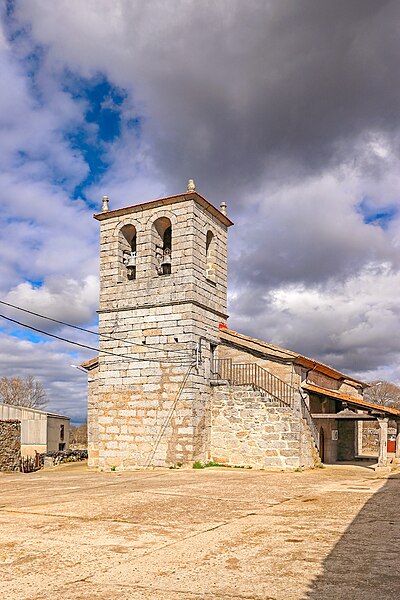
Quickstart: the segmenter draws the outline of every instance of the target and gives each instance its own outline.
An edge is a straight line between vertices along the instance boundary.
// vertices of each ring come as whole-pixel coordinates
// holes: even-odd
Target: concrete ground
[[[0,598],[7,600],[62,600],[209,599],[312,599],[379,600],[400,598],[400,475],[380,479],[370,468],[356,466],[334,466],[306,472],[283,473],[233,469],[167,470],[98,473],[89,471],[82,465],[73,464],[31,474],[0,474]]]

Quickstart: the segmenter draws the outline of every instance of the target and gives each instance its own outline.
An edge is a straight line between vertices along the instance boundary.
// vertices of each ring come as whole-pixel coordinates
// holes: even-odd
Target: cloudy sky
[[[2,90],[0,97],[0,299],[80,326],[95,328],[98,299],[98,225],[91,217],[100,207],[102,194],[109,194],[112,209],[185,191],[187,178],[194,177],[198,191],[216,205],[225,200],[235,225],[230,231],[230,327],[316,358],[368,381],[378,377],[400,382],[400,278],[399,41],[400,3],[396,0],[138,0],[19,0],[1,2],[0,63]],[[50,408],[82,421],[85,411],[86,376],[70,366],[95,355],[36,334],[0,319],[0,375],[34,374],[44,382],[51,398]],[[34,325],[84,343],[95,344],[96,338],[35,319]],[[27,315],[2,308],[2,313],[27,323]]]

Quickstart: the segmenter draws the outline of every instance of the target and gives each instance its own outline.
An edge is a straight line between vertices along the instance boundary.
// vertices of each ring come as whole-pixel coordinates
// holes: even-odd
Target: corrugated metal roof
[[[70,419],[70,417],[63,415],[55,413],[52,413],[45,410],[42,410],[29,407],[21,406],[10,404],[4,403],[0,403],[0,407],[3,407],[12,409],[17,411],[24,411],[33,412],[33,413],[45,415],[49,417],[54,417],[66,419]]]

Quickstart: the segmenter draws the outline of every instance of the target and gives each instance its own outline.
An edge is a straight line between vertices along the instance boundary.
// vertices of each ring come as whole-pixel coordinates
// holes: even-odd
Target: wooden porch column
[[[387,444],[388,422],[389,418],[378,418],[379,428],[379,449],[378,466],[383,467],[387,467]]]
[[[400,421],[396,421],[397,430],[396,441],[395,459],[400,459]]]

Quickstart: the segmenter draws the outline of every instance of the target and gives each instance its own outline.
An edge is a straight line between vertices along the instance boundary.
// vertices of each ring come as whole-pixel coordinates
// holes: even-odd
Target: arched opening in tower
[[[170,220],[166,217],[160,217],[153,223],[153,231],[155,239],[155,247],[156,267],[158,275],[167,275],[171,274],[172,262],[172,225]]]

